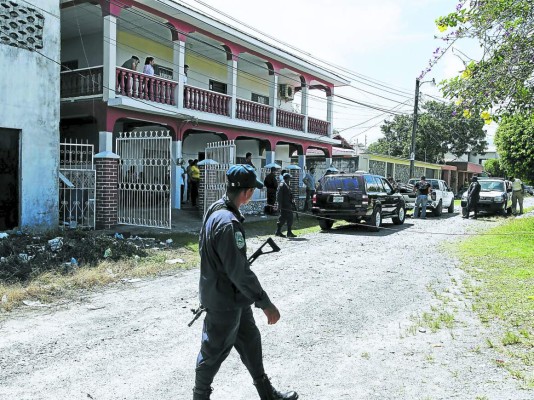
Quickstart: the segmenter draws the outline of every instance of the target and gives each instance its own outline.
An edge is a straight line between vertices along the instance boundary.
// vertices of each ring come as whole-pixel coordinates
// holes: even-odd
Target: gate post
[[[96,183],[96,229],[108,229],[117,224],[118,218],[118,163],[120,156],[109,151],[105,151],[94,155],[97,176]]]

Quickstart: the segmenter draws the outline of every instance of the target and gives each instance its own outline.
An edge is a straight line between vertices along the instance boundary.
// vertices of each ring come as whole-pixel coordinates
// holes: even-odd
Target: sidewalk
[[[130,225],[118,225],[114,228],[105,232],[112,233],[118,232],[121,233],[129,233],[133,235],[144,236],[152,234],[179,233],[184,233],[199,234],[202,224],[202,218],[198,209],[192,207],[187,204],[184,204],[182,209],[173,209],[171,213],[171,229],[156,228]],[[279,216],[261,215],[245,215],[246,222],[253,222],[272,219],[274,222]]]

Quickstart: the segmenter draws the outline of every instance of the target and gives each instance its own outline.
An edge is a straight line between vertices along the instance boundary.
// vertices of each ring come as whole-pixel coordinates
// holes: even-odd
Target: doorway
[[[20,205],[19,196],[19,167],[20,161],[19,150],[20,132],[16,130],[0,128],[0,189],[0,219],[0,231],[12,229],[19,226],[19,209]]]

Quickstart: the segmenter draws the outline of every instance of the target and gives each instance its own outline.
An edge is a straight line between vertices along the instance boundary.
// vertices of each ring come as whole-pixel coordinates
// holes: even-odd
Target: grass
[[[491,235],[480,235],[467,239],[459,245],[459,252],[465,269],[473,280],[465,282],[464,288],[474,301],[473,307],[483,322],[496,322],[502,326],[504,331],[501,338],[488,339],[487,343],[510,358],[507,368],[514,377],[521,378],[529,388],[534,386],[534,351],[534,218],[508,219],[502,224],[486,232]]]

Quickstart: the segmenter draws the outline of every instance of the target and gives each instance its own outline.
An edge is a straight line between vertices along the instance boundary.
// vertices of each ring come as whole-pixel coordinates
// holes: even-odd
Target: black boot
[[[275,236],[284,237],[286,237],[281,231],[282,226],[279,224],[277,224],[277,229],[275,233]]]
[[[287,235],[287,237],[292,238],[298,237],[292,232],[291,228],[288,228]]]
[[[286,393],[282,393],[273,388],[268,377],[265,375],[262,377],[254,380],[254,385],[255,385],[261,400],[294,400],[298,399],[298,395],[296,392],[292,391]]]
[[[210,400],[210,396],[213,390],[212,388],[211,388],[207,390],[199,390],[201,389],[194,388],[193,391],[193,400]]]

